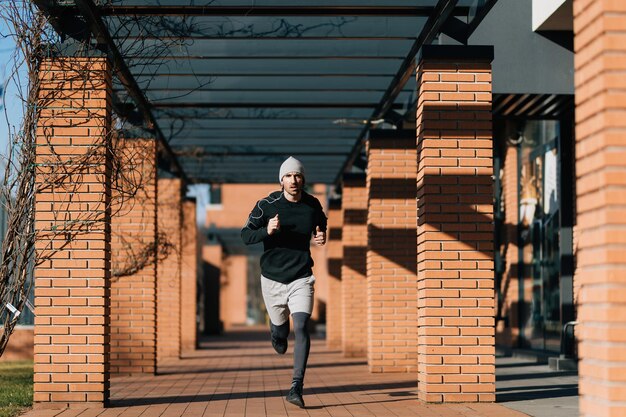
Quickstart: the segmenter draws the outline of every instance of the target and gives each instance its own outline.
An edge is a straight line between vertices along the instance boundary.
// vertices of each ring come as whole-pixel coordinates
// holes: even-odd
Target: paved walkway
[[[323,340],[313,340],[304,393],[307,409],[300,409],[283,401],[291,379],[291,355],[279,356],[273,352],[266,331],[247,331],[230,332],[228,336],[208,339],[202,343],[202,348],[180,360],[173,360],[161,369],[159,376],[129,377],[113,378],[111,385],[111,408],[103,409],[54,411],[50,410],[37,410],[26,413],[24,417],[132,417],[293,417],[301,416],[346,417],[376,416],[381,417],[402,417],[406,416],[437,417],[524,417],[523,413],[507,408],[499,404],[465,404],[437,405],[420,403],[417,399],[416,377],[404,374],[369,374],[362,358],[344,359],[338,351],[327,350]]]
[[[551,370],[546,364],[538,364],[533,361],[506,357],[496,359],[496,401],[505,406],[525,413],[535,417],[571,417],[579,415],[578,398],[578,376],[576,372],[570,371],[563,371],[559,372]]]

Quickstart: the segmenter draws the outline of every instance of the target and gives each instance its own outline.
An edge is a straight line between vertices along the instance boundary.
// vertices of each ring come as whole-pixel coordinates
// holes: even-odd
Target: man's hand
[[[277,213],[276,216],[270,219],[268,223],[267,229],[268,235],[271,235],[280,230],[280,223],[279,218]]]
[[[326,236],[325,232],[321,231],[320,227],[318,226],[317,225],[314,237],[314,243],[318,246],[323,246],[326,242]]]

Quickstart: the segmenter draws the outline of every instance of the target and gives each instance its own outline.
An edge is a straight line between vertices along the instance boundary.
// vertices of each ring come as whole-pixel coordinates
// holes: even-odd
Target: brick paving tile
[[[30,410],[22,417],[362,417],[522,417],[526,415],[497,404],[426,404],[417,401],[416,376],[404,374],[370,374],[363,358],[343,358],[340,351],[326,349],[324,340],[313,339],[304,391],[304,397],[307,407],[303,410],[285,402],[284,398],[290,386],[292,366],[291,350],[284,356],[276,355],[272,350],[266,329],[242,329],[223,336],[203,339],[199,350],[189,353],[182,359],[165,361],[156,376],[126,376],[114,377],[111,382],[111,407],[106,409],[64,410]]]

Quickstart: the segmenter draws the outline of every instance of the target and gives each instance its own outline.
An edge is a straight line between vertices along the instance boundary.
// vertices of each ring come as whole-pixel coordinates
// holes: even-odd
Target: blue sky
[[[9,31],[4,20],[0,18],[0,84],[2,87],[3,95],[0,101],[0,154],[5,154],[8,142],[8,124],[18,128],[21,121],[22,113],[22,107],[16,92],[15,86],[10,83],[7,85],[8,78],[11,74],[13,63],[13,56],[15,52],[15,45],[12,38],[8,36]],[[5,116],[5,106],[8,119]]]

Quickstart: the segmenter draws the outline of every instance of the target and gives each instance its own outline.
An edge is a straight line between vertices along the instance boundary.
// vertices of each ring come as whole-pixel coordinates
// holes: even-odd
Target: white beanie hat
[[[304,167],[302,163],[298,160],[291,156],[283,162],[280,168],[279,173],[279,183],[285,175],[292,172],[296,172],[300,174],[304,177],[305,176]]]

